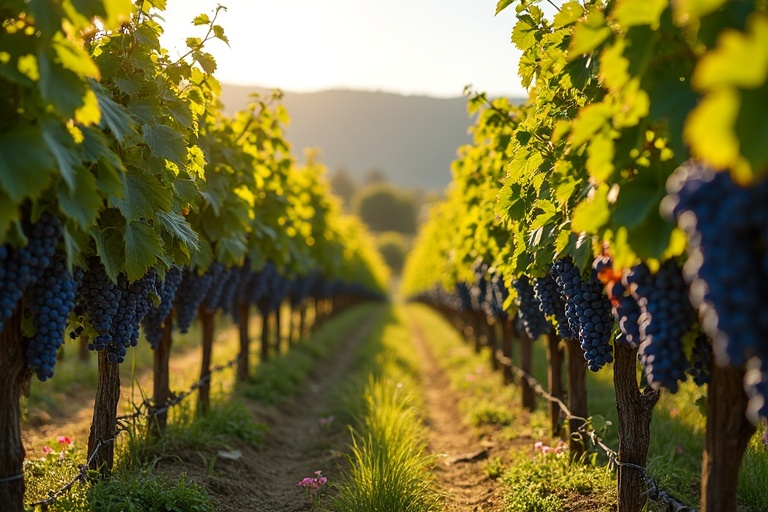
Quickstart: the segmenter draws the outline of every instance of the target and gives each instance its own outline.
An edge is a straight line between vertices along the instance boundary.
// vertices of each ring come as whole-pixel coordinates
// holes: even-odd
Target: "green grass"
[[[322,326],[315,335],[294,344],[288,352],[282,353],[257,366],[248,384],[242,392],[245,397],[268,404],[278,403],[298,390],[317,361],[327,356],[370,311],[373,306],[364,305],[339,316],[334,317]]]
[[[135,471],[114,476],[110,479],[100,481],[89,491],[89,498],[93,512],[215,512],[209,496],[203,488],[193,482],[188,482],[182,473],[175,482],[158,479],[156,475],[143,471]]]
[[[614,473],[605,466],[588,463],[571,462],[567,452],[559,454],[538,454],[532,458],[526,453],[518,452],[513,457],[511,464],[502,477],[502,482],[508,490],[505,496],[506,510],[510,512],[560,512],[578,504],[581,510],[588,510],[596,512],[606,512],[615,510],[616,496],[616,482]]]
[[[401,308],[395,307],[372,332],[358,356],[358,372],[342,390],[342,399],[353,418],[352,435],[352,447],[348,466],[336,488],[336,494],[329,509],[340,512],[367,512],[384,511],[425,512],[439,509],[439,497],[433,487],[430,472],[434,462],[426,453],[425,430],[418,412],[422,402],[418,386],[419,362],[411,347],[410,334],[402,316]]]

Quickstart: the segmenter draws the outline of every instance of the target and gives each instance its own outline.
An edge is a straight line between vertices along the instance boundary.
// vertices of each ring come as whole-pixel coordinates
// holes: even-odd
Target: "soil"
[[[374,309],[345,336],[334,355],[316,366],[301,390],[280,404],[271,406],[249,401],[247,406],[255,419],[268,427],[263,444],[257,448],[235,445],[208,453],[174,453],[156,463],[158,474],[175,480],[181,474],[205,488],[212,497],[215,509],[222,512],[241,512],[248,511],[281,512],[313,510],[310,499],[297,484],[304,477],[313,477],[318,470],[332,483],[338,481],[349,449],[350,435],[343,418],[330,419],[337,399],[333,393],[354,370],[356,350],[370,332],[382,310]],[[464,511],[502,511],[503,507],[499,482],[486,476],[483,467],[494,457],[504,457],[512,447],[530,441],[526,439],[509,441],[490,428],[480,432],[463,422],[458,406],[458,398],[451,390],[446,376],[432,358],[418,323],[413,323],[414,344],[424,362],[422,388],[425,393],[425,422],[429,431],[428,448],[435,457],[435,483],[443,495],[444,510],[451,512]],[[64,418],[52,418],[44,425],[30,425],[25,432],[25,441],[31,442],[46,439],[61,432],[87,436],[92,401],[90,397],[81,402],[82,409]],[[193,360],[199,351],[192,351],[187,357],[175,359],[178,365],[197,365]]]

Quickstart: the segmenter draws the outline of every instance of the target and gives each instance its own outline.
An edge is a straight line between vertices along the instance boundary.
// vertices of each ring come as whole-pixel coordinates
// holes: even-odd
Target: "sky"
[[[219,2],[228,8],[219,15],[217,23],[223,26],[231,48],[215,40],[208,48],[219,64],[216,75],[222,82],[240,85],[254,85],[296,92],[308,92],[326,89],[358,89],[440,97],[461,97],[465,84],[494,96],[525,96],[517,74],[518,52],[509,39],[515,20],[512,6],[495,17],[495,0],[168,0],[164,26],[166,32],[161,42],[175,54],[184,54],[184,39],[190,36],[202,36],[200,27],[193,27],[192,19],[201,12],[212,14]]]

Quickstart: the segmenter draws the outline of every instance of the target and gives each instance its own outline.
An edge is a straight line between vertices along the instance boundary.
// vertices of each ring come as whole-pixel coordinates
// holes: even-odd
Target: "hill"
[[[285,92],[284,103],[291,117],[291,123],[286,131],[296,156],[301,159],[305,147],[318,147],[322,149],[322,160],[332,172],[342,167],[359,182],[373,167],[382,170],[391,182],[402,187],[442,191],[451,179],[450,164],[456,157],[456,148],[471,141],[468,131],[472,121],[466,111],[466,99],[462,97],[443,99],[420,96],[407,96],[389,93],[345,90],[329,90],[311,93]],[[264,89],[223,84],[222,100],[229,114],[247,105],[249,93],[256,91],[264,93]]]

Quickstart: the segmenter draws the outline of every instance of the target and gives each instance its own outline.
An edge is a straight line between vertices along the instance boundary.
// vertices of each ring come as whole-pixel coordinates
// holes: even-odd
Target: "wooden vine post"
[[[246,383],[249,379],[249,346],[250,342],[249,331],[249,323],[250,305],[244,302],[236,305],[238,309],[239,352],[237,361],[236,380],[240,383]]]
[[[290,303],[288,312],[287,333],[287,342],[289,347],[295,343],[295,333],[296,307],[291,301]]]
[[[577,339],[565,339],[568,361],[567,379],[568,391],[568,407],[573,417],[569,419],[569,449],[574,459],[581,457],[584,452],[584,441],[577,433],[585,423],[584,419],[588,418],[588,409],[586,379],[587,363]]]
[[[527,374],[532,376],[533,370],[533,341],[524,330],[520,334],[520,368]],[[536,396],[533,388],[526,378],[521,378],[520,382],[522,394],[522,406],[531,412],[535,410],[536,402]]]
[[[269,320],[269,314],[267,313],[265,307],[262,311],[261,319],[262,317],[261,340],[260,364],[268,360],[269,360],[270,354],[269,333],[270,335]]]
[[[10,512],[23,512],[24,508],[23,502],[25,489],[23,477],[23,462],[25,455],[20,429],[21,416],[20,397],[29,384],[31,373],[26,364],[24,341],[21,334],[21,315],[18,308],[5,323],[0,336],[0,404],[0,475],[0,503]]]
[[[615,343],[614,382],[618,415],[618,512],[639,512],[645,509],[648,497],[644,475],[641,468],[645,468],[650,441],[650,427],[653,409],[659,399],[660,393],[648,385],[642,393],[638,387],[637,364],[637,349],[631,348],[620,343]]]
[[[488,342],[490,358],[490,365],[492,370],[496,372],[499,368],[499,362],[497,358],[498,343],[497,326],[495,320],[491,317],[487,317],[486,321],[488,337]]]
[[[280,354],[282,347],[281,311],[280,303],[274,312],[275,338],[275,344],[274,348],[276,354]]]
[[[502,321],[502,329],[501,354],[504,359],[503,370],[503,380],[505,384],[512,384],[515,380],[514,374],[512,370],[512,365],[514,364],[513,343],[514,330],[512,317],[507,316]]]
[[[119,363],[109,362],[107,350],[98,352],[98,380],[96,396],[88,441],[87,457],[90,462],[89,469],[97,471],[105,478],[110,476],[114,462],[115,439],[117,434],[117,410],[120,398],[120,372]]]
[[[560,347],[560,340],[556,333],[550,332],[547,336],[547,346],[548,390],[549,394],[561,400],[564,398],[564,391],[562,379],[563,353]],[[561,431],[560,420],[561,409],[559,404],[553,401],[549,401],[549,406],[550,428],[552,436],[559,436]]]
[[[171,396],[169,378],[170,372],[169,368],[172,339],[173,313],[170,313],[163,322],[163,334],[160,342],[154,350],[153,373],[153,393],[154,397],[153,402],[156,409],[165,408]],[[152,430],[157,436],[162,435],[166,428],[167,424],[167,410],[154,415],[150,419]]]
[[[198,311],[198,316],[200,320],[202,332],[202,356],[200,378],[202,382],[198,392],[198,414],[203,415],[207,414],[210,408],[210,380],[211,370],[212,348],[215,330],[214,313],[204,307],[200,307]]]
[[[738,368],[713,366],[711,383],[709,387],[707,401],[707,423],[705,451],[703,455],[701,489],[701,512],[711,512],[736,510],[736,498],[739,470],[744,452],[750,439],[755,432],[755,427],[745,416],[748,400],[743,387],[744,370]]]
[[[307,335],[307,309],[308,307],[306,299],[301,302],[299,309],[299,316],[298,337],[297,341],[303,338]]]

